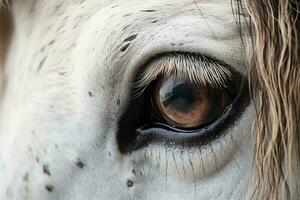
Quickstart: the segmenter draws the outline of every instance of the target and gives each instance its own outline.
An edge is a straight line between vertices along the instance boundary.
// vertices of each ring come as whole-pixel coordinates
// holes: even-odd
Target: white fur
[[[232,13],[229,0],[200,0],[196,6],[193,0],[100,0],[67,0],[12,0],[12,7],[16,26],[6,68],[7,84],[1,109],[0,128],[0,199],[31,199],[35,200],[50,199],[73,200],[120,200],[133,199],[154,200],[170,199],[174,200],[207,199],[244,199],[247,192],[252,160],[252,140],[251,127],[253,119],[253,110],[250,105],[239,120],[221,137],[208,145],[190,149],[167,148],[162,145],[152,145],[128,155],[120,154],[116,144],[117,121],[128,100],[129,85],[138,66],[155,54],[168,51],[187,51],[200,53],[223,61],[244,73],[244,57],[242,53],[239,34]],[[120,49],[126,45],[123,40],[136,33],[137,37],[123,53]],[[128,179],[133,181],[133,187],[127,187],[126,183]],[[85,165],[81,169],[79,160]],[[142,12],[148,9],[156,12]],[[122,104],[116,104],[119,98]]]

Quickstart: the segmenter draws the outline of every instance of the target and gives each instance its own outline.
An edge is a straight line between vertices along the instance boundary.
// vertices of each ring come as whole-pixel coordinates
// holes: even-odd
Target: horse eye
[[[224,111],[228,105],[230,105],[231,101],[229,97],[226,93],[214,88],[208,88],[207,86],[203,86],[191,83],[192,82],[179,77],[173,76],[166,79],[159,79],[154,87],[153,101],[157,111],[171,126],[182,129],[191,129],[199,127],[204,125],[210,123],[218,118]]]
[[[161,55],[157,55],[146,64],[141,70],[136,72],[136,78],[130,94],[130,100],[119,121],[119,128],[117,138],[120,151],[123,153],[131,152],[144,147],[148,145],[157,143],[165,145],[184,147],[189,146],[197,146],[208,143],[220,136],[235,124],[249,103],[249,99],[248,88],[246,84],[247,80],[239,73],[229,66],[197,54],[185,53],[168,53]]]

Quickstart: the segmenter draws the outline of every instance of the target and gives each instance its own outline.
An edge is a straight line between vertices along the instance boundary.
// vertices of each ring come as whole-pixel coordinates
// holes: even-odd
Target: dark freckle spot
[[[117,3],[116,5],[114,5],[110,8],[115,8],[119,6]]]
[[[79,159],[78,158],[75,162],[75,164],[78,168],[83,169],[85,166],[85,164]]]
[[[91,98],[93,95],[93,94],[90,90],[88,93]]]
[[[155,20],[150,23],[157,23],[158,21],[159,20]]]
[[[122,16],[127,17],[133,14],[131,13],[129,13]]]
[[[46,61],[47,57],[45,57],[40,61],[37,71],[40,71],[43,66],[45,61]]]
[[[35,159],[38,164],[39,162],[39,157],[35,157],[37,158]]]
[[[132,169],[132,172],[135,176],[137,174],[135,169]]]
[[[134,185],[133,181],[129,180],[127,180],[127,183],[126,183],[128,187],[132,187]]]
[[[142,171],[134,169],[132,169],[132,173],[136,176],[143,176],[143,175]]]
[[[48,45],[50,46],[50,45],[54,44],[55,40],[51,40],[53,41],[50,41]]]
[[[130,24],[124,27],[123,28],[122,30],[125,31],[130,25]]]
[[[177,45],[175,43],[171,43],[172,47],[173,46]]]
[[[136,39],[137,35],[138,34],[136,34],[134,35],[133,35],[125,39],[124,42],[134,41],[132,40]]]
[[[118,97],[117,101],[117,105],[120,105],[120,99]]]
[[[43,165],[43,172],[48,175],[50,176],[51,174],[49,168],[49,166],[47,165]]]
[[[56,10],[60,8],[62,4],[62,3],[59,4],[54,7],[55,11]]]
[[[126,50],[130,45],[130,43],[126,44],[125,45],[121,47],[120,51],[122,52],[126,51]]]
[[[30,8],[30,13],[33,13],[35,9],[36,1],[33,1],[33,2]]]
[[[58,146],[59,145],[55,144],[55,148],[58,148]]]
[[[73,42],[71,47],[74,48],[72,47],[76,47],[77,43],[75,42]]]
[[[108,152],[109,157],[111,157],[111,152]]]
[[[148,9],[144,10],[141,10],[141,12],[156,12],[156,10]]]
[[[60,73],[58,74],[62,76],[66,74],[66,72],[64,71],[62,71],[57,73]]]
[[[48,192],[52,192],[54,190],[54,186],[50,184],[47,184],[45,187],[45,188]]]

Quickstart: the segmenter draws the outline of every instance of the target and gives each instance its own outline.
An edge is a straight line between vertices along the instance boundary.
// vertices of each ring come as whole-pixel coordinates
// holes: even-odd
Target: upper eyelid
[[[193,53],[181,52],[170,52],[162,54],[156,56],[147,63],[140,71],[137,75],[134,83],[134,87],[137,92],[136,96],[137,95],[141,94],[146,87],[154,80],[159,76],[166,77],[170,76],[175,75],[179,76],[195,84],[198,84],[204,86],[209,86],[213,88],[221,88],[227,87],[229,81],[233,80],[237,72],[231,67],[225,64],[211,59],[205,56]]]

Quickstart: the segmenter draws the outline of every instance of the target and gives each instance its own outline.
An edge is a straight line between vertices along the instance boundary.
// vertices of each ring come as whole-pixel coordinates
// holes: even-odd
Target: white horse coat
[[[223,135],[206,145],[191,148],[167,147],[162,144],[153,144],[128,154],[121,153],[118,148],[116,137],[120,116],[129,100],[130,84],[139,65],[156,54],[175,51],[194,52],[220,60],[229,65],[242,74],[246,72],[239,30],[236,25],[229,0],[201,0],[196,3],[192,0],[52,0],[11,0],[15,28],[5,68],[6,85],[1,106],[0,133],[0,199],[29,200],[59,199],[64,200],[130,200],[134,199],[153,200],[189,200],[198,199],[205,200],[244,199],[247,194],[252,171],[253,146],[251,129],[254,117],[251,103]]]

